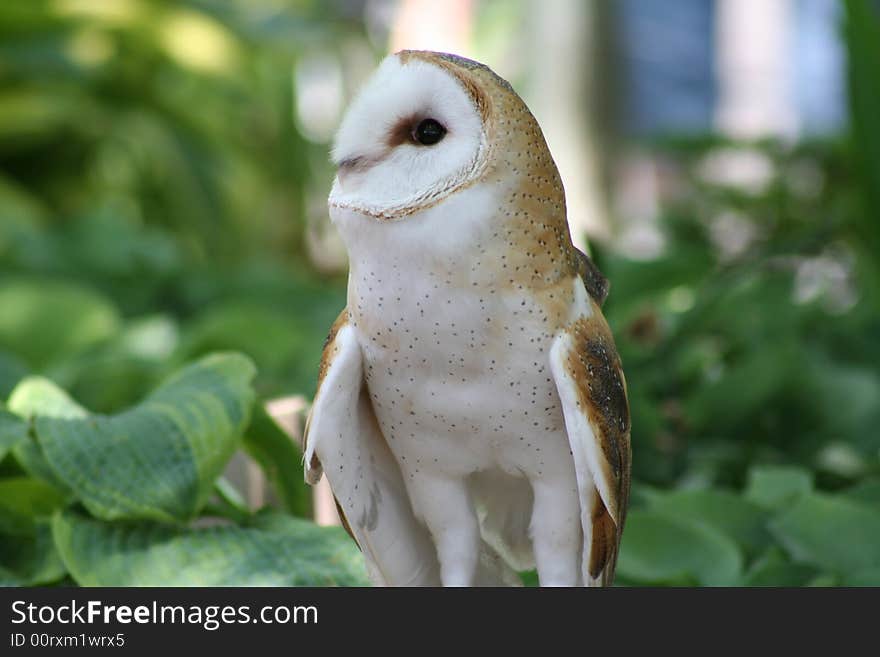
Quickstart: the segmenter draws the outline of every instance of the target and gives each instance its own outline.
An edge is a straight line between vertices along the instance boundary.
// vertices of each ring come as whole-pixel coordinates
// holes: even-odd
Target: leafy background
[[[0,583],[11,585],[365,585],[360,554],[341,529],[315,526],[297,448],[262,408],[267,398],[312,393],[324,333],[344,303],[344,273],[328,273],[309,257],[310,210],[330,185],[325,143],[307,137],[296,119],[297,87],[290,70],[316,50],[343,51],[366,41],[362,22],[335,3],[83,1],[0,2],[0,401]],[[735,142],[712,136],[643,143],[680,181],[662,212],[667,249],[651,261],[627,259],[608,246],[594,245],[595,259],[614,285],[606,308],[627,370],[633,418],[634,491],[618,567],[618,585],[880,585],[880,126],[880,21],[863,0],[848,0],[842,29],[849,54],[850,134],[813,143]],[[263,468],[274,490],[272,505],[253,510],[223,473],[232,455],[244,452]],[[706,177],[704,162],[720,153],[764,158],[772,173],[760,187],[745,188]],[[732,254],[720,249],[709,219],[727,211],[747,219],[755,234],[748,248]],[[193,34],[212,47],[212,59],[181,47]]]

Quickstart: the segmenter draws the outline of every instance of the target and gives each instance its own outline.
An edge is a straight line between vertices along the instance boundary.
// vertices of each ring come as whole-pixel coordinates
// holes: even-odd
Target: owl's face
[[[488,160],[487,120],[489,99],[463,67],[433,54],[404,52],[387,57],[349,108],[336,137],[331,157],[339,170],[330,196],[331,216],[335,209],[346,209],[380,220],[399,220],[434,204],[480,176]]]

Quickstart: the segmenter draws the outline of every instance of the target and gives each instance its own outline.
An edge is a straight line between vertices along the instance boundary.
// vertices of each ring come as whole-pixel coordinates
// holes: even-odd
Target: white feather
[[[364,394],[361,352],[353,328],[346,326],[339,330],[334,341],[337,350],[314,402],[310,418],[306,462],[310,464],[313,454],[319,458],[335,495],[364,554],[371,577],[378,585],[439,585],[439,573],[435,550],[426,530],[414,517],[399,470],[375,421],[368,397]]]
[[[367,165],[358,167],[335,180],[330,196],[330,205],[358,210],[373,215],[398,213],[419,205],[442,198],[479,174],[485,160],[486,139],[480,116],[472,100],[455,77],[440,68],[418,60],[410,60],[404,64],[397,55],[388,56],[351,105],[337,134],[332,154],[335,163],[360,157]],[[445,137],[432,147],[408,142],[388,149],[388,135],[398,122],[413,117],[434,118],[448,130]]]

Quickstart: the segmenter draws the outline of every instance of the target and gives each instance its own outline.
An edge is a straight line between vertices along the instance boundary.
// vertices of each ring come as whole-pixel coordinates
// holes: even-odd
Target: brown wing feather
[[[572,248],[576,260],[575,265],[577,273],[583,281],[587,292],[598,305],[602,306],[608,295],[610,286],[609,282],[595,264],[590,257],[573,247]]]
[[[603,584],[608,585],[611,581],[616,563],[617,550],[620,538],[616,526],[607,509],[597,493],[592,514],[592,540],[590,556],[588,567],[591,577],[598,578],[604,573]]]
[[[599,495],[595,494],[595,504],[592,514],[593,540],[588,571],[595,578],[601,574],[603,582],[610,583],[614,570],[628,504],[631,470],[630,420],[625,381],[619,357],[608,326],[595,302],[592,315],[578,320],[568,329],[574,343],[566,363],[569,374],[576,385],[579,405],[585,411],[596,440],[599,444],[607,466],[605,475],[613,484],[612,509],[608,509]]]

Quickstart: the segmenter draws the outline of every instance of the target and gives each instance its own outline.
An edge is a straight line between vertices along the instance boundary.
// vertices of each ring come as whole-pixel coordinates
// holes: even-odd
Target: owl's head
[[[331,155],[338,171],[330,197],[330,207],[345,208],[382,220],[399,220],[434,204],[484,176],[497,145],[499,103],[510,114],[510,104],[534,122],[523,103],[506,82],[481,64],[452,55],[423,51],[402,51],[386,58],[352,103],[338,131]]]

